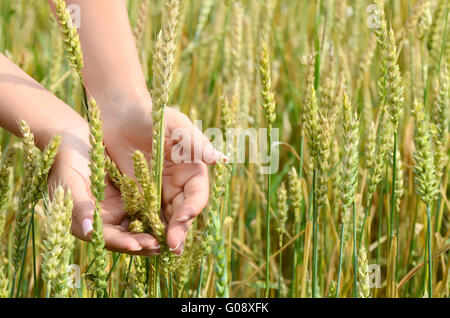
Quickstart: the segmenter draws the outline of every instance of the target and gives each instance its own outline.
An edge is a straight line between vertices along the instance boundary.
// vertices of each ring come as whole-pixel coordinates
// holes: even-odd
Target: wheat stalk
[[[448,158],[447,149],[448,145],[447,136],[448,132],[449,112],[448,107],[450,99],[449,96],[449,74],[446,66],[441,68],[439,87],[437,90],[436,97],[434,104],[433,121],[436,129],[436,133],[432,135],[435,152],[435,163],[437,179],[440,181],[444,173],[444,171],[448,163]]]
[[[340,187],[341,191],[342,210],[341,233],[341,250],[340,254],[339,267],[341,270],[342,258],[342,251],[343,243],[349,238],[348,228],[351,224],[353,209],[353,244],[354,278],[354,297],[356,297],[357,261],[356,245],[355,206],[355,194],[358,181],[358,170],[359,124],[356,116],[353,112],[348,96],[344,92],[343,111],[344,147],[346,150],[343,155],[341,170],[341,183]],[[340,283],[340,270],[339,270],[337,288],[337,297],[339,297]]]
[[[434,13],[433,21],[431,26],[429,35],[428,44],[431,62],[431,71],[437,74],[439,70],[441,51],[442,38],[443,38],[445,22],[445,17],[449,10],[445,10],[448,5],[447,1],[443,0],[438,0],[436,9]]]
[[[6,206],[8,199],[8,195],[11,189],[10,185],[11,167],[13,166],[13,162],[15,155],[15,148],[10,148],[6,153],[4,159],[0,161],[0,240],[4,230],[6,215]],[[0,159],[2,156],[1,147],[0,149]]]
[[[133,33],[135,38],[138,49],[141,47],[142,43],[142,39],[146,25],[148,17],[148,12],[149,0],[142,0],[140,6],[139,15],[134,30],[133,28]]]
[[[146,277],[145,258],[140,256],[133,257],[133,270],[130,274],[130,294],[132,298],[146,298],[147,296],[145,282]]]
[[[216,278],[215,287],[218,298],[219,297],[229,298],[228,275],[227,269],[228,265],[227,256],[225,250],[222,225],[221,226],[220,210],[223,194],[224,196],[226,182],[228,175],[226,167],[223,163],[217,163],[215,170],[215,177],[211,195],[211,203],[208,212],[209,219],[208,220],[208,232],[213,242],[212,250],[214,255],[215,260],[214,265]]]
[[[433,201],[437,198],[439,183],[436,177],[436,172],[434,156],[429,133],[429,124],[424,109],[423,104],[415,100],[414,103],[415,130],[414,140],[416,147],[416,151],[414,155],[415,163],[414,169],[416,186],[417,186],[416,190],[422,201],[426,204],[428,225],[427,234],[427,240],[428,244],[427,248],[428,254],[428,293],[429,297],[433,297],[432,288],[432,282],[433,278],[432,273],[431,242],[432,235],[431,232],[431,209]]]
[[[25,157],[24,168],[25,172],[23,182],[19,194],[19,201],[15,215],[14,246],[15,246],[12,263],[16,273],[19,270],[20,262],[23,256],[25,249],[25,244],[27,233],[28,216],[30,211],[30,205],[34,194],[31,192],[32,188],[34,172],[39,169],[37,166],[39,162],[39,155],[34,143],[34,136],[31,132],[30,128],[25,121],[21,121],[19,124],[23,138],[23,146]]]
[[[71,254],[73,246],[73,238],[70,233],[72,208],[73,206],[70,191],[65,192],[63,186],[57,186],[53,193],[53,200],[48,205],[45,224],[46,231],[45,238],[43,242],[44,248],[42,259],[42,277],[47,287],[47,296],[53,295],[59,298],[69,296],[69,258]]]
[[[368,269],[368,263],[366,251],[365,247],[361,247],[358,254],[358,297],[361,298],[370,298],[370,287],[369,285],[370,281]]]
[[[417,28],[417,35],[420,40],[424,40],[428,35],[430,31],[433,19],[431,9],[431,0],[430,2],[429,0],[424,2],[424,7],[422,13],[419,18]]]
[[[271,73],[270,60],[268,50],[266,43],[262,39],[259,62],[261,86],[262,88],[261,92],[262,100],[262,108],[267,124],[267,140],[268,138],[267,146],[269,159],[272,155],[272,126],[276,118],[275,107],[275,97],[272,90]],[[269,287],[270,273],[269,254],[270,256],[270,217],[271,193],[270,189],[271,185],[271,171],[267,175],[267,194],[266,217],[266,291],[266,296],[268,298],[270,289]]]
[[[302,216],[301,214],[301,210],[304,205],[304,200],[303,196],[302,191],[301,181],[298,174],[296,170],[292,167],[288,174],[288,190],[289,188],[288,196],[292,207],[294,212],[294,220],[295,236],[299,233],[301,225],[301,220]],[[292,268],[292,296],[295,296],[295,292],[297,284],[297,271],[299,243],[298,240],[295,242]]]
[[[90,138],[91,149],[89,153],[90,157],[90,162],[89,166],[91,171],[90,180],[91,184],[90,188],[92,194],[95,199],[95,205],[93,219],[93,230],[91,234],[91,243],[93,247],[94,261],[94,265],[93,269],[95,277],[95,286],[97,297],[101,298],[106,296],[107,281],[106,281],[107,253],[105,249],[105,242],[103,236],[103,223],[101,217],[101,203],[105,197],[104,191],[106,186],[105,182],[106,170],[105,147],[103,143],[103,132],[100,111],[94,98],[90,102],[89,114],[90,122],[89,128],[91,133]]]
[[[199,14],[195,35],[195,39],[199,38],[206,25],[208,19],[213,7],[215,2],[214,0],[206,0],[202,2],[202,4],[201,9]]]
[[[0,253],[0,299],[3,298],[8,298],[9,294],[9,282],[8,278],[6,274],[7,273],[7,269],[6,264],[7,266],[7,260],[2,250]]]
[[[277,228],[278,233],[279,237],[279,248],[283,247],[283,237],[286,231],[286,224],[288,217],[288,209],[289,209],[287,201],[287,192],[286,188],[285,183],[282,183],[279,188],[277,192],[277,208],[279,215],[279,224]],[[279,295],[283,294],[281,290],[282,279],[282,253],[279,254],[279,276],[278,283]]]

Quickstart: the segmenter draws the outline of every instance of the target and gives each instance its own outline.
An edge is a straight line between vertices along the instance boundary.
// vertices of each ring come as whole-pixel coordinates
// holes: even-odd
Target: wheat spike
[[[84,65],[82,52],[79,37],[76,26],[73,25],[72,20],[70,13],[67,8],[64,0],[53,0],[60,28],[63,34],[63,38],[65,47],[69,60],[70,64],[75,70],[81,79],[82,77],[82,70]]]
[[[62,186],[58,186],[54,191],[53,200],[49,205],[46,214],[46,235],[43,243],[44,247],[42,266],[42,275],[47,287],[47,293],[59,298],[69,296],[69,259],[73,246],[73,238],[70,233],[72,208],[73,206],[70,191],[65,192]]]
[[[366,250],[364,246],[362,246],[359,251],[358,256],[358,297],[361,298],[370,298],[370,287],[369,283],[370,283],[368,268],[368,262],[367,257]]]
[[[438,193],[438,182],[436,178],[434,155],[431,145],[429,130],[430,126],[424,110],[423,104],[416,100],[414,102],[415,132],[414,139],[416,147],[416,151],[414,155],[415,163],[414,170],[415,176],[415,180],[417,187],[417,191],[423,202],[428,206],[434,201]]]
[[[142,39],[145,29],[148,17],[148,12],[149,0],[142,0],[140,6],[139,15],[134,30],[133,28],[133,32],[135,39],[137,47],[140,48],[142,44]]]
[[[277,228],[277,229],[279,236],[279,246],[282,247],[283,239],[283,235],[285,234],[286,230],[286,224],[288,217],[287,191],[286,188],[285,183],[282,183],[279,188],[277,192],[277,208],[279,215],[279,224]]]
[[[93,220],[93,230],[91,236],[91,243],[93,247],[93,253],[95,258],[93,270],[95,275],[95,285],[97,297],[101,298],[106,296],[107,281],[106,281],[107,253],[105,249],[105,242],[103,236],[103,223],[101,217],[101,203],[104,199],[105,195],[104,191],[106,184],[105,185],[106,170],[105,147],[103,143],[103,135],[102,124],[100,115],[100,111],[95,100],[91,99],[89,111],[89,116],[90,120],[89,125],[91,135],[90,136],[91,149],[89,153],[90,157],[90,162],[89,166],[91,171],[90,179],[91,183],[91,191],[95,199],[95,206]]]
[[[349,231],[351,227],[351,220],[352,206],[355,201],[355,195],[358,178],[358,158],[359,136],[359,124],[355,114],[353,113],[351,105],[347,95],[344,93],[343,111],[344,147],[346,150],[343,155],[341,170],[341,185],[340,185],[343,215],[342,219],[342,223],[346,224],[346,229],[344,237],[346,240],[349,235]]]

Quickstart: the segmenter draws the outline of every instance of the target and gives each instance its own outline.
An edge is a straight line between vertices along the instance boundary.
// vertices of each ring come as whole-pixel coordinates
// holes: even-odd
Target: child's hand
[[[206,163],[213,164],[220,158],[221,154],[216,151],[205,136],[199,131],[185,115],[171,108],[166,108],[165,117],[165,156],[162,185],[162,194],[163,220],[166,224],[168,229],[167,236],[167,243],[176,255],[182,253],[187,232],[194,219],[207,204],[209,191],[208,173]],[[149,96],[144,102],[131,103],[127,102],[116,107],[112,103],[108,103],[108,108],[103,107],[104,139],[108,154],[122,172],[130,176],[134,176],[132,157],[134,150],[141,150],[149,159],[151,155],[152,136],[151,100]],[[202,151],[197,155],[200,162],[196,163],[185,163],[177,164],[172,159],[171,154],[174,149],[194,154],[193,147],[194,138],[202,145]],[[192,142],[187,146],[178,141],[171,140],[172,131],[181,127],[190,137]],[[117,191],[109,190],[117,195]]]
[[[89,128],[87,122],[70,107],[57,98],[6,58],[4,55],[0,54],[0,97],[0,126],[5,128],[19,136],[20,133],[17,123],[21,120],[25,120],[30,126],[39,148],[43,150],[55,134],[60,134],[63,139],[49,177],[49,186],[50,190],[62,182],[71,189],[74,205],[72,228],[73,234],[82,240],[89,240],[89,233],[92,229],[92,218],[94,210],[94,202],[90,191],[89,146]],[[136,235],[128,232],[126,213],[122,208],[119,191],[109,183],[107,183],[106,192],[106,198],[102,205],[103,209],[102,214],[106,246],[109,250],[150,255],[158,252],[156,239],[147,234],[140,234]]]
[[[62,143],[49,177],[49,182],[50,188],[61,181],[71,189],[74,205],[72,225],[72,231],[74,235],[81,239],[88,241],[90,238],[90,233],[92,229],[92,219],[94,208],[94,202],[90,190],[90,184],[89,177],[90,173],[89,164],[89,151],[90,147],[89,138],[89,129],[87,123],[83,122],[75,127],[71,126],[69,131],[57,131],[62,137]],[[104,237],[106,246],[109,250],[133,254],[137,254],[149,256],[159,253],[159,246],[157,240],[148,234],[133,234],[128,231],[128,223],[125,211],[123,209],[119,191],[107,180],[105,192],[105,199],[102,203],[102,213]]]

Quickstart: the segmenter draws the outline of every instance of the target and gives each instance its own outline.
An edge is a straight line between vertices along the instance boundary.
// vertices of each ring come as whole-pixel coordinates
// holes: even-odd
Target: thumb
[[[219,151],[215,149],[209,139],[196,127],[193,124],[187,116],[181,113],[177,113],[177,119],[172,122],[173,127],[172,131],[174,132],[173,137],[178,140],[183,139],[176,147],[172,152],[176,152],[182,149],[183,153],[187,153],[191,159],[193,158],[196,162],[200,161],[210,165],[222,160],[227,162],[229,158]]]

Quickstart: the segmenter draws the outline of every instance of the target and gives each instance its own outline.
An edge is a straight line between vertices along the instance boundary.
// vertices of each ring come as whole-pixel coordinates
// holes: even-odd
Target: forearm
[[[19,136],[20,134],[18,123],[21,120],[25,120],[30,126],[35,135],[38,146],[43,149],[55,133],[63,131],[67,131],[83,125],[83,119],[71,108],[48,91],[9,60],[4,55],[0,54],[0,126]]]
[[[125,1],[121,0],[67,0],[67,5],[74,4],[80,6],[81,20],[81,26],[78,30],[80,37],[84,60],[83,74],[86,87],[91,94],[98,99],[117,99],[128,98],[141,99],[148,98],[145,78],[141,66],[129,21]]]

